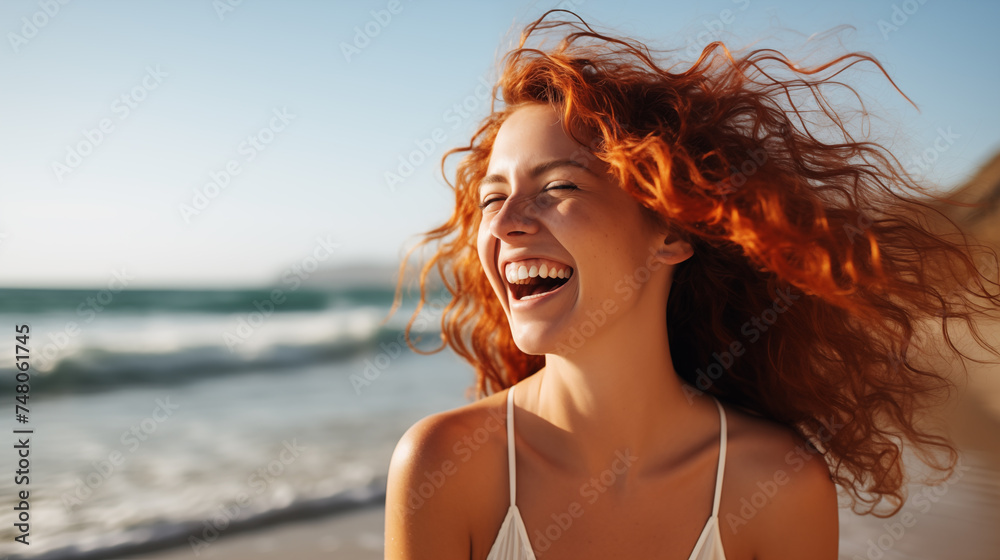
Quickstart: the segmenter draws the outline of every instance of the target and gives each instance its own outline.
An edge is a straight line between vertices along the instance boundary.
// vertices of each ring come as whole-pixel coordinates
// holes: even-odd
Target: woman
[[[945,476],[955,467],[957,454],[948,440],[919,426],[914,413],[948,388],[948,379],[919,365],[912,347],[936,320],[947,336],[947,318],[965,319],[1000,303],[995,281],[976,268],[976,248],[950,236],[895,159],[879,145],[853,140],[819,90],[835,73],[869,56],[849,54],[817,68],[799,68],[771,50],[735,57],[719,44],[709,45],[699,60],[683,71],[665,71],[642,44],[597,33],[585,24],[546,21],[548,13],[525,29],[519,47],[506,56],[498,86],[504,106],[491,112],[468,146],[457,170],[455,215],[423,240],[441,243],[420,278],[436,266],[453,296],[442,317],[443,339],[476,368],[480,401],[420,420],[399,441],[391,461],[386,502],[386,558],[653,558],[746,559],[837,558],[839,485],[857,509],[886,516],[902,507],[904,474],[900,458],[904,443]],[[562,42],[550,50],[527,47],[528,40],[547,30],[564,30]],[[823,116],[842,139],[818,139],[812,132]],[[808,112],[796,106],[796,89],[813,95],[819,107]],[[773,77],[775,69],[792,75],[784,81]],[[875,512],[884,499],[892,511]]]

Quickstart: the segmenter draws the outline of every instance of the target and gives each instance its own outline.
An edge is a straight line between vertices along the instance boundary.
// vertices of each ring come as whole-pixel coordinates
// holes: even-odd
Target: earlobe
[[[665,239],[661,245],[654,250],[654,258],[664,264],[671,265],[676,265],[690,258],[693,254],[693,249],[691,244],[676,235],[671,235]]]

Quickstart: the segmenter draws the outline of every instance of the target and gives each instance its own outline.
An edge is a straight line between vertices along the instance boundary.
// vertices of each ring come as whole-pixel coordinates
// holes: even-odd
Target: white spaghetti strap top
[[[487,560],[537,560],[531,547],[527,532],[516,504],[516,481],[514,443],[513,410],[513,399],[514,385],[508,389],[507,402],[506,426],[507,430],[507,448],[510,498],[508,511],[499,531],[496,539],[488,555]]]
[[[510,505],[486,560],[536,560],[522,519],[516,504],[516,484],[513,409],[513,397],[515,385],[508,389],[506,425],[507,429],[507,447],[510,499]],[[727,446],[727,428],[725,411],[717,399],[715,401],[720,413],[720,447],[712,513],[701,533],[688,560],[725,560],[718,517]]]

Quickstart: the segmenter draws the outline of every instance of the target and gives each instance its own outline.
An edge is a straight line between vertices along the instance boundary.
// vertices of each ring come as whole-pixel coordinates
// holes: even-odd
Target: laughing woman
[[[714,43],[687,69],[666,68],[636,41],[599,34],[582,22],[547,21],[548,13],[525,29],[519,47],[506,56],[495,94],[501,99],[465,148],[456,173],[454,215],[423,240],[439,244],[420,279],[437,269],[453,297],[442,317],[443,340],[476,368],[479,401],[419,420],[401,439],[391,459],[386,502],[386,559],[656,558],[661,559],[836,559],[838,550],[838,486],[858,512],[872,512],[883,502],[898,511],[904,494],[903,444],[944,475],[954,468],[958,456],[948,439],[919,427],[916,412],[950,387],[945,375],[919,366],[913,347],[934,325],[946,331],[946,318],[965,320],[1000,303],[995,281],[977,268],[977,249],[951,236],[920,196],[923,192],[882,146],[853,140],[820,91],[839,71],[857,62],[879,63],[865,55],[851,54],[815,68],[800,68],[772,50],[736,55]],[[553,49],[530,48],[530,39],[557,32],[562,40]],[[802,110],[800,93],[815,96],[812,111]],[[823,136],[812,134],[823,117],[828,125]]]

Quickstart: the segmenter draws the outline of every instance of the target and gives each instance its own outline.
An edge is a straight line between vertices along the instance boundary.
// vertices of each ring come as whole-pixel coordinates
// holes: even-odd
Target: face
[[[483,211],[477,243],[480,261],[509,320],[515,344],[527,354],[557,353],[575,327],[603,316],[605,324],[628,319],[630,307],[637,300],[628,281],[643,267],[663,268],[663,255],[650,250],[662,249],[668,233],[643,215],[640,205],[607,174],[605,164],[564,132],[559,112],[547,105],[530,104],[513,111],[498,131],[485,176],[477,195]],[[612,303],[616,311],[608,314]]]

